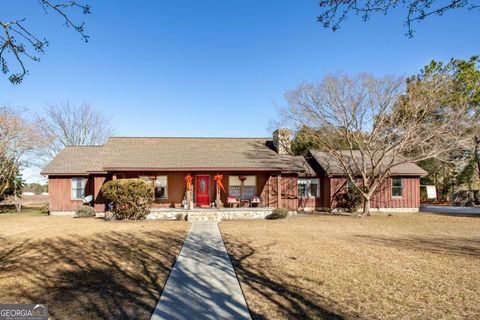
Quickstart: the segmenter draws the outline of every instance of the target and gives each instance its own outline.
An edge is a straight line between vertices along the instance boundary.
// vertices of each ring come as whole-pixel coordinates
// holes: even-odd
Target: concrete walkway
[[[152,316],[151,320],[168,319],[251,319],[245,300],[221,236],[217,223],[212,221],[201,221],[193,223],[176,262]]]

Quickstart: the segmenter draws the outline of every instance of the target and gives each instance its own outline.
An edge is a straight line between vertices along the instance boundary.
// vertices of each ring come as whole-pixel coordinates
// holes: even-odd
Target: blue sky
[[[322,27],[315,19],[320,12],[317,0],[236,1],[232,0],[119,1],[109,0],[85,0],[92,8],[92,14],[83,18],[90,38],[89,44],[82,42],[79,35],[64,27],[60,17],[52,13],[45,15],[36,0],[5,1],[0,12],[0,19],[27,18],[25,25],[38,30],[36,34],[47,37],[50,44],[40,63],[28,62],[30,74],[21,85],[12,86],[5,77],[0,77],[0,103],[25,108],[40,113],[45,104],[69,100],[72,104],[87,101],[113,118],[117,135],[154,136],[270,136],[269,121],[276,117],[276,105],[283,105],[283,94],[304,81],[318,81],[324,73],[339,71],[405,75],[415,73],[432,59],[447,60],[452,57],[467,58],[480,52],[480,13],[463,10],[448,12],[443,17],[433,17],[415,25],[415,38],[408,38],[403,24],[404,12],[397,10],[387,16],[374,16],[367,24],[353,14],[336,33]]]

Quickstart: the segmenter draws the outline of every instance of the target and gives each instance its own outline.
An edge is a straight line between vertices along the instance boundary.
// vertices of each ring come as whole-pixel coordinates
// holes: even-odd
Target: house
[[[326,167],[319,153],[311,151],[307,157],[291,155],[289,151],[290,145],[290,131],[286,129],[277,129],[271,138],[192,138],[122,137],[110,137],[103,146],[84,146],[66,147],[47,165],[42,174],[48,176],[50,199],[50,211],[54,214],[72,213],[83,201],[84,196],[93,195],[92,204],[97,212],[104,212],[107,204],[101,193],[102,184],[110,180],[128,178],[139,178],[151,182],[155,188],[155,200],[152,208],[180,208],[185,204],[186,184],[185,176],[190,175],[193,179],[193,205],[198,208],[210,208],[215,200],[216,190],[215,176],[221,175],[225,192],[220,192],[222,201],[226,207],[231,199],[238,199],[241,206],[253,206],[251,199],[261,199],[257,205],[261,207],[311,210],[315,209],[330,210],[336,206],[334,195],[343,189],[342,183],[347,181],[339,172]],[[402,184],[401,196],[394,199],[386,194],[379,196],[377,203],[379,208],[402,208],[418,210],[419,204],[419,177],[426,173],[415,165],[411,164],[407,167],[416,169],[410,172],[397,172]]]
[[[396,165],[391,168],[389,177],[378,188],[371,198],[371,211],[416,212],[420,208],[420,177],[427,175],[427,172],[414,163],[404,162],[400,158]],[[349,190],[348,189],[353,187],[346,177],[341,163],[336,159],[327,153],[310,149],[306,156],[307,161],[316,173],[318,178],[321,192],[320,199],[316,198],[315,208],[328,211],[338,209],[338,199]],[[356,151],[343,151],[342,158],[347,159],[353,155],[355,159],[350,161],[349,165],[353,168],[355,162],[358,164],[362,163],[360,152]],[[313,207],[312,197],[306,201],[305,207]],[[391,160],[388,157],[383,160],[382,164]],[[355,183],[361,185],[361,179],[356,179]],[[299,179],[299,183],[303,180]]]

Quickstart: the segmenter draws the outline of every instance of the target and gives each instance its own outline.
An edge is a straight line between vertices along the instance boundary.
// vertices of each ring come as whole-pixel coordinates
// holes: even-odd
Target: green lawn
[[[14,207],[8,206],[10,207],[6,207],[0,208],[0,215],[12,215],[33,216],[43,216],[46,215],[42,213],[41,207],[22,207],[22,209],[20,213],[18,213]]]

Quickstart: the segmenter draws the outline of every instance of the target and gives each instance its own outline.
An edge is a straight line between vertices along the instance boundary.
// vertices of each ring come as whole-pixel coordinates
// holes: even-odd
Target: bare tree
[[[407,36],[412,37],[413,33],[412,23],[424,20],[426,18],[435,15],[440,16],[447,12],[455,9],[466,8],[469,10],[479,9],[480,7],[478,0],[449,0],[445,1],[433,0],[379,0],[369,1],[347,0],[321,0],[319,4],[324,9],[321,15],[317,18],[326,28],[330,28],[335,32],[351,13],[361,16],[365,22],[374,14],[382,14],[386,15],[389,11],[402,8],[406,10],[406,16],[404,24],[407,28]]]
[[[3,198],[8,193],[14,196],[16,201],[17,211],[20,211],[20,204],[18,200],[19,192],[21,188],[21,179],[19,179],[20,168],[28,163],[30,158],[34,152],[39,151],[49,143],[39,125],[38,121],[30,121],[25,117],[23,113],[12,108],[0,107],[0,198]]]
[[[282,111],[282,118],[295,128],[311,128],[309,138],[339,163],[343,172],[357,187],[364,199],[364,214],[369,214],[371,197],[388,177],[394,167],[407,162],[414,162],[435,157],[450,151],[463,141],[465,133],[455,127],[464,120],[465,106],[458,105],[454,108],[443,107],[441,94],[447,93],[451,82],[440,77],[428,82],[411,83],[406,93],[403,78],[388,76],[377,78],[371,75],[364,74],[354,77],[342,74],[326,75],[318,85],[304,84],[295,90],[287,93],[286,97],[288,104]],[[339,150],[338,142],[339,138],[346,143],[347,149]],[[355,184],[356,178],[360,179],[360,185]]]
[[[36,35],[30,28],[26,26],[25,18],[20,18],[7,21],[0,19],[0,70],[5,74],[10,74],[9,79],[12,84],[20,84],[28,72],[25,66],[25,59],[36,61],[40,60],[34,53],[44,53],[45,47],[49,45],[47,40]],[[87,42],[89,36],[85,34],[84,27],[84,23],[76,23],[68,16],[68,8],[81,9],[83,14],[89,14],[91,10],[90,6],[85,4],[81,4],[75,1],[61,1],[59,2],[47,0],[37,0],[41,7],[46,13],[53,12],[59,15],[63,18],[65,26],[72,28],[81,35],[82,39]],[[19,68],[19,72],[10,72],[10,59],[16,62]],[[7,58],[7,53],[11,54]]]
[[[48,154],[50,158],[54,156],[66,146],[99,145],[104,143],[108,137],[112,135],[114,131],[111,120],[101,113],[93,108],[90,104],[84,103],[77,107],[73,106],[68,102],[63,103],[48,105],[45,110],[45,114],[43,120],[43,128],[46,134],[52,138],[52,142],[48,149]]]

